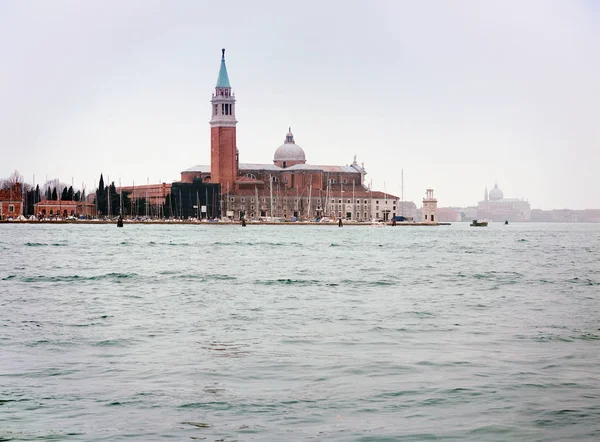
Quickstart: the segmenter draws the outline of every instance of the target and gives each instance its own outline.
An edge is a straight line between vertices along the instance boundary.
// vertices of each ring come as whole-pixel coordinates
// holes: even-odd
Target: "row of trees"
[[[46,200],[54,200],[77,201],[85,201],[85,191],[79,191],[75,192],[72,186],[67,187],[63,187],[62,192],[58,191],[57,187],[52,188],[48,187],[47,188],[44,194]],[[39,193],[39,184],[36,189]],[[60,198],[58,197],[60,192]]]
[[[144,198],[137,198],[133,201],[129,192],[117,193],[114,181],[107,186],[101,173],[94,200],[98,214],[102,216],[108,215],[115,216],[121,214],[125,216],[182,217],[187,212],[182,205],[181,197],[172,199],[170,193],[166,197],[165,203],[161,205],[152,205]],[[34,204],[43,200],[86,201],[85,190],[75,190],[72,186],[68,186],[57,179],[50,180],[40,187],[40,185],[33,186],[24,182],[24,178],[18,171],[14,171],[9,177],[0,180],[0,189],[12,189],[17,182],[21,184],[24,203],[23,211],[25,216],[35,215]],[[197,212],[197,208],[190,212]]]

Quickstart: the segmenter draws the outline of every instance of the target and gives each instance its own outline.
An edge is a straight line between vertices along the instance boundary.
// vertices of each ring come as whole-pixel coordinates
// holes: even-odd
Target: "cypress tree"
[[[65,187],[64,186],[61,196],[61,200],[69,200],[68,195],[68,189]]]
[[[70,186],[67,192],[67,200],[73,200],[74,194],[73,188],[74,187]]]
[[[57,188],[55,187],[52,191],[51,197],[50,199],[55,201],[58,200]]]
[[[104,214],[106,213],[105,202],[105,188],[104,183],[103,176],[101,173],[100,179],[96,193],[96,202],[98,209],[100,213]]]

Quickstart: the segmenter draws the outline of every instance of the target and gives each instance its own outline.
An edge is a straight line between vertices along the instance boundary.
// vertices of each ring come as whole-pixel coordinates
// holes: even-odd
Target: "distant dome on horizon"
[[[504,196],[502,190],[498,188],[497,182],[494,187],[489,193],[489,200],[491,201],[495,201],[502,200]]]

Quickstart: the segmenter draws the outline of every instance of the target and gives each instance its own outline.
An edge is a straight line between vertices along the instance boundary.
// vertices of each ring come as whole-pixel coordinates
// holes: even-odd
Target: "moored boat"
[[[475,227],[483,227],[488,226],[488,222],[486,221],[479,221],[474,219],[470,225],[470,226]]]

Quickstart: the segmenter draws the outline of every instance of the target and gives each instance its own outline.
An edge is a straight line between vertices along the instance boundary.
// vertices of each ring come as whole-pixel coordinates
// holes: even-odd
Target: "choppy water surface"
[[[432,228],[325,226],[241,226],[127,225],[121,230],[112,225],[0,225],[0,440],[146,440],[269,441],[298,440],[357,441],[435,440],[499,441],[504,440],[600,440],[600,225],[494,224],[487,228],[471,228],[466,225]]]

